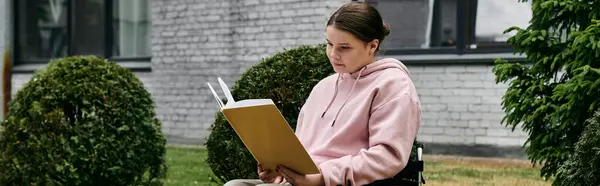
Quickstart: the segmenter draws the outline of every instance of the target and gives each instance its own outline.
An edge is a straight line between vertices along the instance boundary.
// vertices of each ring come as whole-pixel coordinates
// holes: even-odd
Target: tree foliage
[[[498,59],[493,70],[496,76],[496,83],[509,83],[509,87],[503,97],[502,106],[507,115],[502,122],[514,129],[520,125],[529,135],[526,144],[526,153],[532,162],[542,164],[541,176],[548,178],[556,175],[558,168],[575,152],[574,145],[579,139],[587,123],[585,121],[592,116],[593,111],[598,109],[600,98],[600,64],[597,60],[600,55],[600,32],[598,19],[600,15],[600,1],[590,0],[531,0],[533,16],[528,27],[524,28],[512,27],[505,32],[517,32],[508,41],[520,54],[526,54],[527,65]]]
[[[574,153],[558,170],[557,177],[553,184],[557,186],[571,186],[594,185],[600,185],[600,111],[598,111],[592,119],[588,120],[589,123],[584,131],[580,140],[576,144]]]
[[[48,66],[35,72],[32,78],[17,93],[15,99],[11,101],[6,119],[1,123],[0,146],[0,185],[161,185],[166,175],[165,153],[166,149],[160,121],[155,116],[155,105],[149,93],[133,73],[113,62],[91,56],[68,57],[51,61]]]

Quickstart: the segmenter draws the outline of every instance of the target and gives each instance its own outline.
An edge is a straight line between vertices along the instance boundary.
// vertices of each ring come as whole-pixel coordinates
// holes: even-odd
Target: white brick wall
[[[520,146],[526,141],[526,133],[518,129],[514,132],[500,123],[505,114],[501,108],[501,98],[507,88],[506,84],[495,84],[495,76],[491,71],[492,65],[461,65],[408,65],[423,104],[423,114],[422,127],[419,133],[419,139],[424,142],[472,145],[478,144],[506,146]]]
[[[5,48],[8,43],[7,42],[10,38],[9,39],[10,16],[9,14],[11,9],[10,8],[9,1],[0,1],[0,52],[4,53]]]
[[[164,131],[171,143],[183,143],[202,144],[207,134],[206,129],[212,124],[217,108],[216,102],[206,87],[205,81],[215,82],[219,75],[231,86],[241,73],[261,59],[278,51],[303,44],[324,43],[325,24],[330,12],[349,0],[337,0],[324,2],[313,0],[250,0],[224,1],[218,2],[206,0],[197,1],[181,0],[157,0],[152,2],[153,34],[152,38],[153,66],[153,75],[156,81],[154,93],[160,119],[164,122]]]
[[[10,26],[11,21],[11,17],[10,12],[11,8],[10,2],[12,1],[3,0],[5,1],[0,1],[0,67],[2,67],[4,60],[4,56],[5,50],[9,47],[10,43],[11,25]],[[3,96],[1,94],[0,96],[0,100],[4,100]],[[5,91],[0,88],[0,92],[1,92]],[[2,112],[2,109],[0,109],[0,112]],[[1,115],[0,119],[3,119]],[[0,77],[2,77],[1,73]]]
[[[10,5],[10,1],[0,1],[0,53],[2,57],[6,48],[7,47],[8,47],[10,39],[10,27],[11,17],[9,13],[11,12]],[[0,57],[0,62],[3,61],[3,56],[1,59]]]
[[[2,39],[0,42],[0,51],[4,51],[5,47],[5,46],[9,40],[11,16],[10,11],[11,13],[11,1],[5,1],[7,0],[3,1],[0,1],[0,39]]]
[[[231,86],[239,75],[262,58],[281,50],[303,44],[323,43],[324,37],[324,26],[331,13],[348,0],[334,0],[325,2],[313,0],[232,0],[218,2],[205,0],[194,1],[184,0],[154,0],[152,4],[152,72],[136,73],[152,94],[157,105],[158,116],[163,122],[163,129],[170,143],[203,144],[205,138],[208,134],[206,130],[213,122],[217,106],[205,83],[207,81],[216,82],[216,77],[220,76]],[[423,122],[418,138],[424,142],[473,145],[480,144],[507,146],[521,146],[526,138],[524,132],[518,130],[513,132],[499,123],[504,114],[499,103],[507,85],[496,85],[491,70],[492,66],[475,64],[457,65],[408,65],[413,77],[422,101],[423,109]],[[31,74],[14,74],[13,79],[13,92],[17,91],[23,83],[29,80]],[[0,1],[0,8],[5,1]],[[0,36],[3,31],[0,25]]]

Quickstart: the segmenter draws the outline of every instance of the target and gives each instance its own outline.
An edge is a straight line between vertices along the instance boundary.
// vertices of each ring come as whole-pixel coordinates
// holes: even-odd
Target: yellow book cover
[[[254,99],[235,101],[232,96],[230,91],[221,78],[217,78],[227,100],[226,104],[223,104],[211,85],[207,83],[219,105],[221,111],[239,137],[247,148],[257,161],[261,163],[264,169],[268,169],[275,170],[277,165],[283,165],[301,174],[314,174],[321,173],[279,110],[271,99]]]

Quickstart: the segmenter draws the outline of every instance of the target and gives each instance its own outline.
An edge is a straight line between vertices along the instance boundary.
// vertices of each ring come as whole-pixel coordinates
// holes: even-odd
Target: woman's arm
[[[369,121],[369,149],[364,149],[354,156],[346,156],[322,163],[320,166],[325,182],[327,186],[338,185],[363,185],[378,180],[392,177],[404,169],[408,161],[414,140],[420,127],[421,113],[419,101],[407,94],[401,94],[373,109]]]

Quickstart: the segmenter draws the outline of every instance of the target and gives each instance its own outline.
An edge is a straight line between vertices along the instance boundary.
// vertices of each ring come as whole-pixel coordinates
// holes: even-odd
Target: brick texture
[[[0,41],[0,47],[4,47],[9,38],[9,32],[11,20],[11,13],[10,15],[11,9],[11,1],[0,1],[0,36],[3,40],[4,41]]]
[[[153,0],[151,5],[152,27],[152,72],[136,73],[151,93],[157,105],[157,115],[163,123],[163,132],[167,135],[168,143],[198,145],[203,144],[217,111],[217,105],[205,82],[216,83],[216,77],[222,77],[231,87],[241,73],[261,59],[278,51],[304,44],[315,44],[324,42],[325,23],[331,13],[348,0],[319,1],[315,0],[230,0],[216,1],[200,0],[196,1],[184,0]],[[526,138],[526,134],[518,129],[514,132],[499,123],[504,115],[500,105],[502,95],[508,86],[495,84],[491,66],[473,64],[457,65],[408,65],[421,98],[423,107],[423,118],[419,138],[423,142],[473,145],[478,144],[506,146],[521,146]],[[13,74],[13,94],[30,78],[32,74]],[[0,36],[7,30],[0,25]],[[5,3],[0,1],[0,10]]]
[[[422,102],[423,107],[422,112],[423,116],[422,127],[419,132],[419,139],[424,142],[475,145],[476,144],[506,146],[520,146],[525,142],[527,134],[517,128],[514,132],[500,123],[505,115],[501,108],[501,98],[508,85],[503,84],[495,84],[495,75],[491,72],[492,66],[486,65],[460,65],[408,65]]]
[[[4,53],[7,48],[10,47],[10,40],[11,30],[10,32],[11,24],[11,16],[10,12],[11,2],[13,1],[0,1],[0,61],[2,65],[4,61]],[[0,94],[0,99],[5,99]],[[0,111],[4,112],[1,108]],[[3,118],[0,115],[0,117],[2,120]],[[0,89],[2,91],[6,91],[1,89]]]
[[[202,144],[208,134],[207,128],[212,124],[218,106],[205,83],[208,81],[216,85],[216,78],[221,77],[228,85],[232,86],[241,73],[263,58],[283,49],[305,44],[324,43],[324,27],[329,14],[342,4],[350,0],[340,0],[323,2],[314,0],[227,0],[221,1],[157,0],[152,2],[152,14],[153,24],[152,47],[153,56],[152,63],[153,74],[156,83],[154,94],[158,109],[159,118],[164,122],[163,130],[168,136],[169,143]]]
[[[0,1],[0,52],[3,57],[5,49],[7,48],[9,44],[10,34],[10,30],[11,24],[10,26],[11,21],[11,17],[9,13],[11,12],[9,6],[10,8],[10,1]]]

